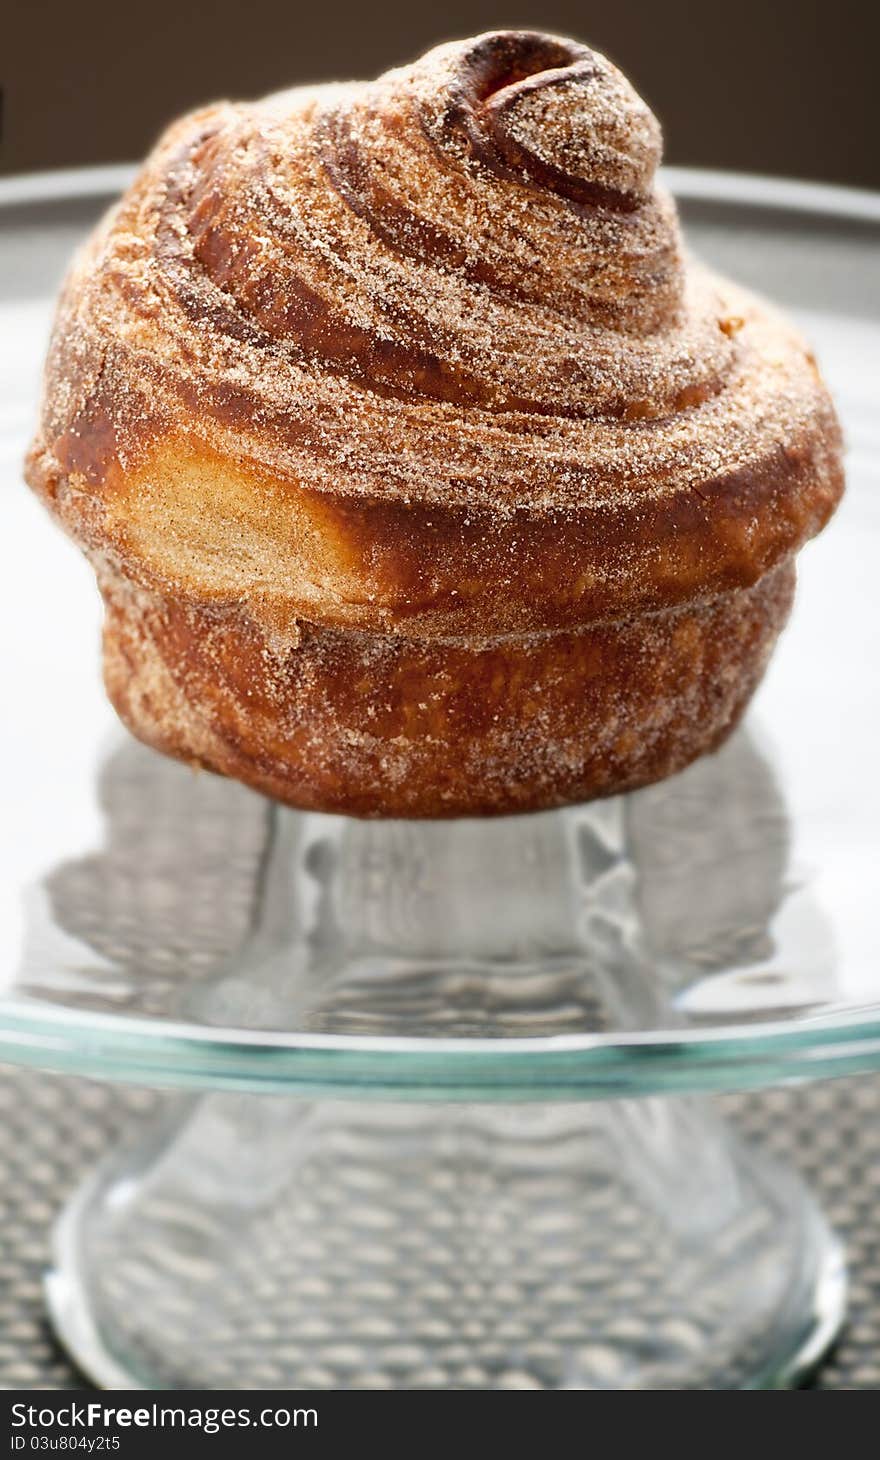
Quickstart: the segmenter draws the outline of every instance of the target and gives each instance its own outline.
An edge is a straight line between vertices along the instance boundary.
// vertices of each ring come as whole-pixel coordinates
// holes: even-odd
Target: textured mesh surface
[[[39,1279],[48,1259],[48,1235],[53,1217],[78,1180],[131,1122],[153,1107],[159,1096],[77,1080],[16,1072],[3,1072],[0,1078],[0,1383],[5,1388],[81,1388],[83,1383],[54,1342],[44,1314]],[[816,1380],[816,1388],[871,1389],[880,1387],[880,1087],[880,1079],[868,1078],[729,1099],[721,1103],[751,1139],[798,1166],[820,1197],[831,1221],[848,1244],[851,1272],[850,1316],[844,1334]]]

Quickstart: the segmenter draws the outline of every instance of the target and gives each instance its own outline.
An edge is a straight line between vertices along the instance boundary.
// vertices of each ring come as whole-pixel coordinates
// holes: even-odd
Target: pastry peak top
[[[296,138],[306,127],[321,167],[320,186],[335,191],[366,225],[368,247],[378,240],[412,264],[427,263],[460,285],[556,310],[576,324],[596,323],[631,331],[652,331],[681,309],[683,281],[675,207],[654,192],[654,178],[663,145],[658,122],[620,71],[600,53],[570,40],[539,32],[510,30],[437,46],[411,65],[389,71],[374,82],[289,91],[239,108],[227,141],[234,149],[261,135]]]
[[[797,335],[759,302],[698,265],[682,250],[675,204],[654,179],[662,148],[659,124],[623,75],[601,54],[573,41],[532,31],[498,31],[441,46],[372,82],[295,88],[251,103],[216,102],[173,123],[75,265],[62,296],[48,367],[42,435],[60,470],[103,483],[111,470],[152,472],[156,450],[181,457],[192,449],[249,466],[275,483],[332,497],[517,512],[616,510],[694,490],[773,457],[781,443],[810,441],[831,410],[811,358]]]
[[[387,85],[413,88],[421,103],[426,127],[439,144],[466,161],[569,200],[630,211],[649,194],[663,145],[658,121],[619,70],[599,52],[561,37],[533,31],[496,31],[434,48],[413,66],[392,72],[383,80]]]

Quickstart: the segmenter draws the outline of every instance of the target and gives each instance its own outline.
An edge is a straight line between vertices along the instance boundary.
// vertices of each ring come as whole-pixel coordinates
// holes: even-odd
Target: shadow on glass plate
[[[190,1019],[205,1024],[332,1034],[494,1038],[684,1027],[800,1014],[835,998],[835,962],[832,932],[805,879],[790,864],[788,817],[772,767],[752,735],[741,729],[723,749],[670,780],[625,797],[526,816],[445,822],[370,822],[280,808],[231,782],[168,761],[125,737],[105,756],[97,788],[106,826],[105,844],[86,857],[60,863],[28,895],[28,929],[17,987],[21,994],[75,1007]]]

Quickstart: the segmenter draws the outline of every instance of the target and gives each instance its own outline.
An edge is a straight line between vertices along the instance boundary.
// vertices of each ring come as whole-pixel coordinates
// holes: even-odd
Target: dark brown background
[[[877,0],[731,0],[727,5],[705,0],[607,0],[603,5],[561,0],[447,0],[444,4],[373,0],[216,0],[194,5],[178,0],[13,0],[0,0],[0,81],[4,94],[2,172],[131,159],[141,155],[163,123],[182,110],[220,95],[249,96],[304,80],[369,76],[412,57],[436,41],[503,25],[524,25],[565,31],[602,48],[625,69],[665,123],[668,161],[880,186]]]

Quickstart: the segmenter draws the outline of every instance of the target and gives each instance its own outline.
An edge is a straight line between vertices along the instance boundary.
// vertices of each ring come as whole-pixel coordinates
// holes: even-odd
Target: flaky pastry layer
[[[72,266],[59,303],[28,479],[94,563],[108,604],[107,675],[113,700],[138,735],[299,804],[371,814],[429,815],[522,808],[616,790],[666,774],[716,742],[746,701],[782,619],[780,594],[798,548],[824,525],[843,490],[840,427],[809,348],[767,305],[701,266],[683,250],[674,203],[654,182],[661,146],[657,121],[614,65],[584,45],[534,32],[496,32],[442,47],[373,83],[294,90],[248,104],[217,103],[174,123]]]
[[[703,604],[575,630],[452,644],[304,624],[298,646],[286,649],[238,610],[211,608],[147,592],[121,577],[105,577],[104,669],[108,692],[120,716],[138,737],[164,752],[224,773],[294,806],[366,816],[443,817],[540,809],[635,788],[677,771],[722,741],[739,720],[789,612],[796,573],[788,560],[750,589],[737,590]]]

